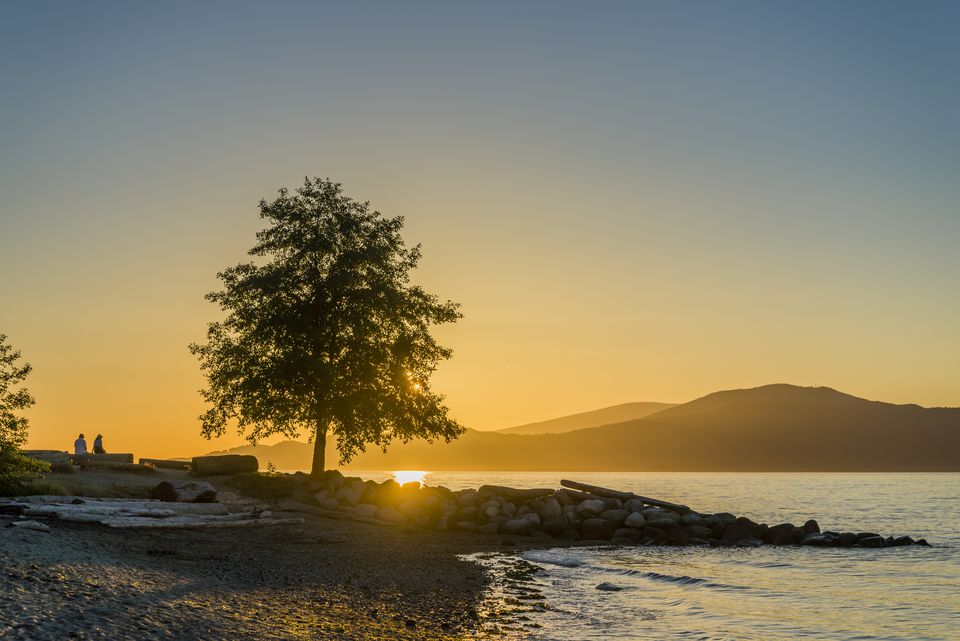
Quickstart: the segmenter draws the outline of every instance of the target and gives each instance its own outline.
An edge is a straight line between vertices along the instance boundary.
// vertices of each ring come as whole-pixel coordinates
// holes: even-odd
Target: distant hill
[[[787,385],[770,385],[753,389],[722,391],[635,420],[554,434],[519,434],[470,430],[452,444],[427,444],[421,441],[393,445],[386,455],[378,450],[362,454],[349,467],[359,470],[391,469],[539,471],[960,471],[960,409],[899,405],[865,400],[827,388],[810,388]],[[287,441],[270,448],[236,448],[257,455],[264,466],[268,460],[281,469],[301,469],[310,466],[310,445]]]
[[[600,426],[642,418],[675,406],[675,404],[651,402],[633,402],[571,415],[554,419],[497,430],[500,434],[528,434],[561,433],[582,429]]]

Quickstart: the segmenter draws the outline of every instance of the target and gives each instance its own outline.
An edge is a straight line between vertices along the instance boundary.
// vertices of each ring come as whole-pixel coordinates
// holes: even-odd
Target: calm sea
[[[562,477],[682,503],[702,512],[728,511],[770,524],[817,519],[822,529],[925,537],[934,546],[882,549],[748,548],[678,548],[660,547],[555,549],[522,553],[523,563],[508,556],[476,555],[476,560],[488,567],[494,581],[485,608],[504,617],[492,630],[508,637],[563,641],[676,639],[756,641],[815,639],[827,641],[896,640],[960,641],[960,474],[524,473],[439,472],[426,474],[425,483],[455,489],[488,483],[521,487],[556,487]],[[358,474],[378,481],[394,475],[388,472]],[[603,581],[623,589],[611,592],[595,589]]]

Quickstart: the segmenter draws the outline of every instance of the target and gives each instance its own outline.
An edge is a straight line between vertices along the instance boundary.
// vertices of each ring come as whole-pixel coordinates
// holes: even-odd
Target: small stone
[[[602,591],[621,591],[622,587],[613,584],[608,582],[603,582],[598,584],[595,589]]]

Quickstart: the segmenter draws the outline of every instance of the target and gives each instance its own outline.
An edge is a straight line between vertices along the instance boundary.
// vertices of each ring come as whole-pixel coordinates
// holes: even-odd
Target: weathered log
[[[228,475],[257,472],[259,468],[257,457],[250,455],[218,455],[216,456],[208,456],[192,457],[192,469],[194,474],[203,476]]]
[[[171,502],[196,503],[210,503],[216,500],[217,491],[211,484],[201,481],[182,481],[175,480],[161,482],[151,490],[151,497],[162,501]]]
[[[561,480],[560,484],[565,487],[594,494],[603,497],[616,498],[622,500],[639,499],[645,504],[670,510],[683,514],[692,511],[688,506],[683,505],[646,497],[630,492],[624,492],[577,482],[568,480]]]
[[[304,518],[264,519],[248,519],[223,521],[195,520],[189,522],[170,519],[159,520],[151,519],[123,518],[112,518],[100,522],[105,525],[114,528],[140,528],[163,529],[210,529],[295,524],[304,524]]]
[[[46,462],[51,464],[60,463],[70,463],[70,456],[66,451],[48,450],[24,450],[23,454],[30,458]]]
[[[596,494],[569,489],[558,489],[556,494],[563,494],[570,498],[573,503],[578,503],[584,500],[593,499],[599,499],[603,501],[604,497]]]
[[[142,465],[150,465],[157,468],[183,470],[189,470],[191,466],[190,461],[184,460],[173,460],[163,459],[147,458],[141,457],[138,462]]]
[[[134,455],[131,453],[117,453],[95,454],[90,453],[82,455],[70,455],[70,458],[73,463],[79,465],[84,465],[100,463],[134,463]]]
[[[478,490],[478,494],[482,495],[491,494],[499,495],[514,501],[523,501],[546,497],[554,494],[556,490],[548,488],[543,488],[521,489],[503,486],[489,485],[483,485]]]

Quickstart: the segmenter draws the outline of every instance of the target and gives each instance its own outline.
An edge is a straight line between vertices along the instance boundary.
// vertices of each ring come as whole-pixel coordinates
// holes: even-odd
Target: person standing
[[[107,454],[103,446],[102,435],[98,434],[94,440],[93,449],[93,454]]]
[[[74,444],[75,454],[79,456],[87,454],[87,445],[83,433],[80,433]]]

